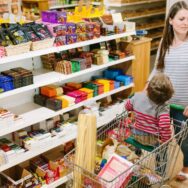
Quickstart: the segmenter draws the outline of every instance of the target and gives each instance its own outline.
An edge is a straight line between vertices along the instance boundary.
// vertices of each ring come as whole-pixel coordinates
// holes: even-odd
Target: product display
[[[27,20],[14,23],[3,23],[0,27],[0,104],[2,108],[0,114],[0,122],[1,126],[0,133],[0,173],[0,187],[36,188],[65,186],[66,182],[74,184],[66,186],[78,188],[83,187],[118,187],[125,186],[130,179],[134,180],[133,169],[129,170],[127,174],[120,176],[116,185],[106,184],[105,179],[114,178],[140,160],[141,155],[129,144],[125,144],[119,135],[118,131],[123,132],[114,124],[117,114],[123,110],[122,100],[126,99],[134,90],[134,81],[136,69],[132,63],[132,59],[139,59],[144,64],[142,58],[135,57],[127,43],[131,35],[135,34],[135,23],[129,22],[121,22],[116,24],[113,20],[111,15],[104,15],[103,3],[99,6],[87,3],[80,6],[76,6],[74,10],[59,8],[55,10],[53,6],[61,4],[73,4],[79,2],[73,1],[49,1],[44,6],[50,6],[52,10],[41,9],[40,5],[47,1],[23,0],[22,5],[23,14]],[[153,179],[160,182],[160,178],[148,168],[138,168],[139,177],[145,177],[143,181],[146,185],[153,183]],[[117,135],[117,144],[114,140],[105,145],[106,140],[115,138]],[[112,168],[115,162],[121,168]],[[127,130],[125,134],[131,136]],[[109,172],[110,167],[114,173]],[[100,132],[101,138],[97,138]],[[73,182],[69,180],[74,177]],[[108,124],[108,129],[104,126]],[[74,164],[79,165],[75,168]]]

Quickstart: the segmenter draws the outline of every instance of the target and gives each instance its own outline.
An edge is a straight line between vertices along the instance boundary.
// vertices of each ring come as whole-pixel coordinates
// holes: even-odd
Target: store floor
[[[169,183],[170,186],[172,186],[168,188],[188,188],[188,180],[182,182],[176,181],[176,178],[175,177],[181,169],[182,168],[182,164],[183,158],[181,151],[180,153],[177,160],[175,167],[173,171],[173,173],[172,177],[174,177]]]

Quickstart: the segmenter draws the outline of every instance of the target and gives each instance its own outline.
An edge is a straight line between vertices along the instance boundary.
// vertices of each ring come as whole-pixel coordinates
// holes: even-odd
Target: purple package
[[[66,23],[67,19],[67,13],[65,12],[58,12],[57,19],[58,17],[58,23]]]
[[[77,34],[69,34],[67,35],[66,36],[66,44],[70,44],[78,42],[77,41]]]
[[[58,15],[57,17],[58,13],[57,11],[43,11],[42,14],[42,21],[47,22],[54,23],[58,23]]]
[[[74,34],[76,31],[76,24],[72,23],[68,23],[66,24],[67,26],[67,34]]]

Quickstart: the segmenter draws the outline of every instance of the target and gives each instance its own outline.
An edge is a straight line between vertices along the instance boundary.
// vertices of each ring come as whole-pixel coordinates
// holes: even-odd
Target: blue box
[[[120,75],[116,77],[116,80],[119,81],[123,82],[125,86],[130,84],[133,83],[133,77],[128,75]]]
[[[8,76],[0,75],[0,88],[1,88],[5,91],[13,90],[14,89],[13,80],[12,78]]]

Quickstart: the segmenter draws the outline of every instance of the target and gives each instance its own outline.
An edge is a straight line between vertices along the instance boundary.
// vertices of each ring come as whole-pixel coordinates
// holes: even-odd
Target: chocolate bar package
[[[55,111],[62,109],[62,101],[57,99],[52,98],[48,98],[46,101],[46,107]]]
[[[42,106],[46,106],[46,102],[48,98],[49,97],[47,97],[43,95],[37,94],[38,95],[34,95],[34,102],[39,105]]]

